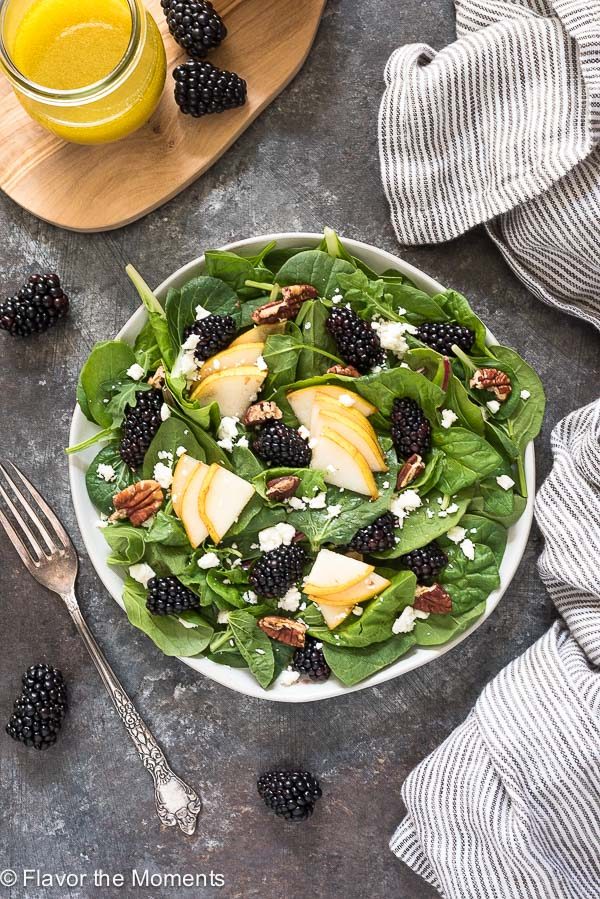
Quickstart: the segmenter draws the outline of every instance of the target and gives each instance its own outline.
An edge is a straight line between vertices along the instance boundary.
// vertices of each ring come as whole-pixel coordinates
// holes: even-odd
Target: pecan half
[[[403,489],[411,483],[424,471],[426,466],[421,456],[417,454],[413,454],[406,460],[398,473],[396,485],[396,490]]]
[[[165,371],[163,366],[159,365],[154,374],[148,379],[147,383],[151,386],[156,389],[162,389],[164,385],[165,381]]]
[[[327,373],[356,378],[360,377],[360,373],[354,366],[350,365],[342,366],[344,365],[336,364],[327,369]]]
[[[270,479],[266,485],[266,495],[269,500],[279,502],[289,498],[295,494],[300,482],[300,478],[293,475],[289,475]]]
[[[425,612],[439,614],[446,614],[452,612],[452,601],[451,597],[439,583],[435,583],[431,586],[417,586],[415,593],[415,599],[413,605],[415,609]]]
[[[115,511],[108,520],[113,521],[128,519],[134,527],[138,527],[151,518],[160,508],[164,499],[163,491],[158,482],[151,480],[143,480],[129,486],[114,496],[113,501]]]
[[[268,420],[277,420],[282,418],[282,412],[274,401],[260,401],[249,406],[242,419],[242,423],[247,426],[252,426],[260,424]]]
[[[302,304],[307,300],[316,298],[319,294],[314,287],[305,284],[282,287],[282,297],[267,303],[253,311],[252,320],[257,324],[274,324],[295,318],[299,311]]]
[[[257,622],[259,628],[272,639],[294,647],[302,647],[305,645],[306,625],[299,621],[278,616],[268,616],[261,619]]]
[[[471,388],[482,390],[486,390],[493,393],[499,402],[504,402],[510,395],[512,391],[512,386],[509,376],[504,372],[494,368],[482,368],[475,371],[469,382]]]

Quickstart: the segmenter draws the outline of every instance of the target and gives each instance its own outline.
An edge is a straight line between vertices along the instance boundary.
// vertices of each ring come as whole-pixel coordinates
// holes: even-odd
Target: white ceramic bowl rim
[[[181,658],[186,664],[215,681],[240,693],[272,701],[291,702],[306,702],[331,698],[380,684],[438,658],[456,646],[481,625],[496,607],[514,575],[524,552],[532,522],[535,475],[534,443],[529,443],[525,456],[525,470],[529,496],[525,511],[519,520],[509,531],[507,547],[500,569],[501,585],[488,596],[485,613],[466,631],[439,647],[415,647],[396,662],[353,687],[345,687],[333,677],[323,684],[296,684],[290,687],[276,683],[267,690],[263,690],[246,669],[233,669],[202,658]],[[85,471],[97,452],[96,446],[69,458],[69,476],[76,516],[85,546],[91,561],[105,587],[123,609],[122,597],[123,578],[120,572],[107,564],[109,549],[97,525],[98,515],[88,497],[85,482]],[[366,262],[375,272],[395,267],[430,295],[446,289],[423,272],[392,254],[356,240],[344,238],[343,243],[351,253]],[[260,236],[230,243],[221,249],[252,255],[275,240],[280,248],[318,245],[322,239],[322,234],[307,232],[289,232]],[[162,302],[170,288],[180,287],[201,271],[204,265],[204,255],[179,269],[164,281],[155,292]],[[98,430],[76,406],[71,423],[70,436],[71,445],[86,439]],[[145,310],[140,306],[116,337],[132,343],[147,318]],[[496,342],[488,330],[488,343]]]

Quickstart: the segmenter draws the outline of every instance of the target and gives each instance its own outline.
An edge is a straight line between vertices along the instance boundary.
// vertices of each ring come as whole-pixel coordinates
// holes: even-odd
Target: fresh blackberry
[[[361,318],[351,309],[337,306],[332,309],[327,320],[326,325],[337,346],[339,354],[346,363],[354,366],[363,374],[369,372],[374,366],[383,363],[384,355],[378,335],[368,322]]]
[[[53,273],[31,275],[27,282],[19,291],[16,296],[10,297],[0,304],[0,328],[13,336],[27,337],[35,333],[41,333],[46,331],[67,314],[69,307],[69,299],[62,289],[58,275]]]
[[[415,335],[418,339],[440,353],[447,356],[454,355],[451,347],[455,344],[466,353],[470,353],[474,343],[475,335],[474,331],[455,322],[425,322],[419,326]]]
[[[399,459],[405,460],[415,453],[422,456],[431,448],[431,425],[416,401],[407,397],[394,400],[391,418],[391,436]]]
[[[221,17],[214,8],[212,3],[207,0],[186,0],[182,2],[178,0],[160,0],[166,18],[170,33],[178,44],[185,49],[190,56],[197,59],[205,57],[208,51],[218,46],[227,35],[227,29]]]
[[[146,607],[153,615],[167,615],[180,614],[190,609],[199,607],[200,601],[198,596],[186,587],[174,576],[159,577],[155,576],[148,581],[148,589]]]
[[[312,454],[307,440],[300,435],[298,431],[277,420],[266,421],[253,441],[252,446],[253,452],[272,467],[280,467],[301,468],[309,466]]]
[[[23,694],[15,701],[13,712],[6,728],[7,733],[15,740],[39,750],[45,750],[56,742],[67,708],[66,686],[61,672],[51,666],[38,664],[29,668],[23,677]]]
[[[353,537],[349,545],[350,549],[360,553],[370,553],[381,552],[395,547],[395,529],[398,524],[398,520],[392,512],[386,512],[370,524],[358,530]]]
[[[122,426],[122,437],[119,449],[121,458],[129,468],[135,471],[143,464],[144,457],[162,421],[160,412],[163,404],[163,396],[161,390],[154,389],[147,391],[137,391],[135,406],[127,405]]]
[[[242,106],[246,103],[247,89],[246,81],[235,73],[220,69],[207,62],[191,60],[176,67],[173,72],[175,83],[175,100],[182,113],[198,118],[211,113],[221,113],[229,109]]]
[[[284,596],[288,589],[298,582],[302,575],[306,559],[306,554],[304,548],[296,543],[288,546],[282,545],[261,555],[254,564],[250,572],[249,581],[254,590],[261,596],[279,598]]]
[[[432,541],[424,547],[412,551],[399,557],[399,562],[402,567],[407,568],[415,574],[419,584],[430,585],[436,581],[444,567],[448,564],[448,558],[444,551],[440,548],[436,541]]]
[[[263,774],[257,782],[258,792],[268,808],[273,810],[275,814],[288,820],[299,821],[312,816],[315,802],[323,795],[317,778],[309,772],[299,770],[297,771],[273,771]]]
[[[331,671],[325,659],[321,643],[314,638],[307,636],[304,647],[296,650],[293,657],[292,668],[302,675],[307,675],[312,679],[318,681],[324,681],[329,678]]]
[[[234,319],[228,315],[216,315],[211,314],[195,322],[184,331],[184,341],[192,335],[197,336],[199,339],[195,347],[194,354],[198,362],[202,362],[219,352],[228,346],[236,335],[237,327]]]

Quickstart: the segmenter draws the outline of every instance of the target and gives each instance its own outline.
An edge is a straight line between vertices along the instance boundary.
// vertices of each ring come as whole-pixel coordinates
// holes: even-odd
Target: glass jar
[[[117,140],[136,130],[150,118],[161,97],[166,75],[166,59],[163,41],[155,21],[138,0],[0,0],[0,62],[19,100],[30,116],[51,132],[68,141],[85,144],[98,144]]]

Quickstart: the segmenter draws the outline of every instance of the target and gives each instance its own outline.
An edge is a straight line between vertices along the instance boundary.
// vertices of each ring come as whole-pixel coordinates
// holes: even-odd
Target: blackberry
[[[405,460],[414,454],[424,455],[431,447],[431,426],[417,402],[410,398],[406,397],[394,400],[391,418],[392,423],[391,434],[395,449],[399,458]]]
[[[370,524],[358,530],[353,537],[349,545],[350,549],[360,553],[370,553],[381,552],[395,547],[395,529],[398,524],[398,520],[392,512],[386,512]]]
[[[162,421],[160,412],[163,404],[163,396],[161,390],[153,389],[149,391],[137,391],[135,406],[127,405],[122,426],[122,437],[119,449],[121,458],[129,468],[135,471],[143,464],[144,457]]]
[[[329,314],[326,324],[328,330],[335,342],[340,355],[345,362],[356,367],[360,373],[364,374],[370,371],[374,366],[382,363],[384,359],[384,353],[378,336],[369,323],[361,318],[351,309],[344,307],[334,307]]]
[[[295,651],[292,662],[292,669],[303,675],[308,675],[311,679],[319,681],[324,681],[328,679],[331,673],[331,670],[326,662],[321,644],[314,638],[307,636],[304,647],[299,648]]]
[[[56,324],[56,322],[67,314],[69,307],[69,299],[62,289],[58,275],[53,273],[31,275],[26,283],[15,296],[9,298],[0,304],[0,328],[13,336],[28,337],[35,333],[43,333]]]
[[[310,817],[314,810],[314,804],[323,795],[317,778],[309,772],[299,770],[297,771],[273,771],[263,774],[257,781],[258,792],[267,807],[273,810],[275,814],[288,820],[299,821]]]
[[[471,352],[475,337],[474,331],[455,322],[446,323],[442,322],[425,322],[419,326],[415,335],[418,339],[440,353],[447,356],[454,355],[451,347],[455,344],[466,353]]]
[[[208,114],[221,113],[229,109],[242,106],[246,103],[247,87],[245,80],[235,73],[220,69],[207,62],[191,60],[176,67],[173,72],[175,83],[175,100],[182,113],[198,118]]]
[[[227,35],[227,29],[221,17],[214,8],[212,3],[207,0],[186,0],[182,3],[177,0],[160,0],[166,18],[170,33],[178,44],[185,49],[190,56],[197,59],[205,57],[208,51],[218,46]]]
[[[296,543],[288,546],[283,545],[266,552],[257,559],[250,572],[249,583],[260,596],[279,598],[284,596],[288,589],[298,582],[301,578],[306,559],[306,554],[304,548]]]
[[[6,731],[12,739],[39,750],[45,750],[56,742],[67,708],[66,684],[60,671],[46,664],[37,664],[29,668],[23,677],[23,693],[15,702],[12,715],[6,727]]]
[[[229,345],[235,336],[238,329],[233,318],[228,315],[215,315],[211,314],[197,321],[186,329],[184,333],[184,340],[193,335],[199,338],[195,348],[194,355],[198,362],[202,362],[219,352]]]
[[[438,578],[441,572],[448,562],[448,558],[444,551],[440,548],[436,541],[432,541],[424,547],[412,551],[399,557],[399,563],[402,567],[407,568],[415,574],[419,584],[430,585]]]
[[[154,615],[167,615],[180,614],[190,609],[199,607],[200,601],[199,597],[185,586],[174,576],[159,577],[155,576],[148,581],[148,591],[146,603],[146,608]]]
[[[301,468],[309,466],[312,454],[307,440],[300,435],[298,431],[277,420],[266,421],[253,441],[252,449],[255,454],[268,463],[270,467],[280,467]]]

